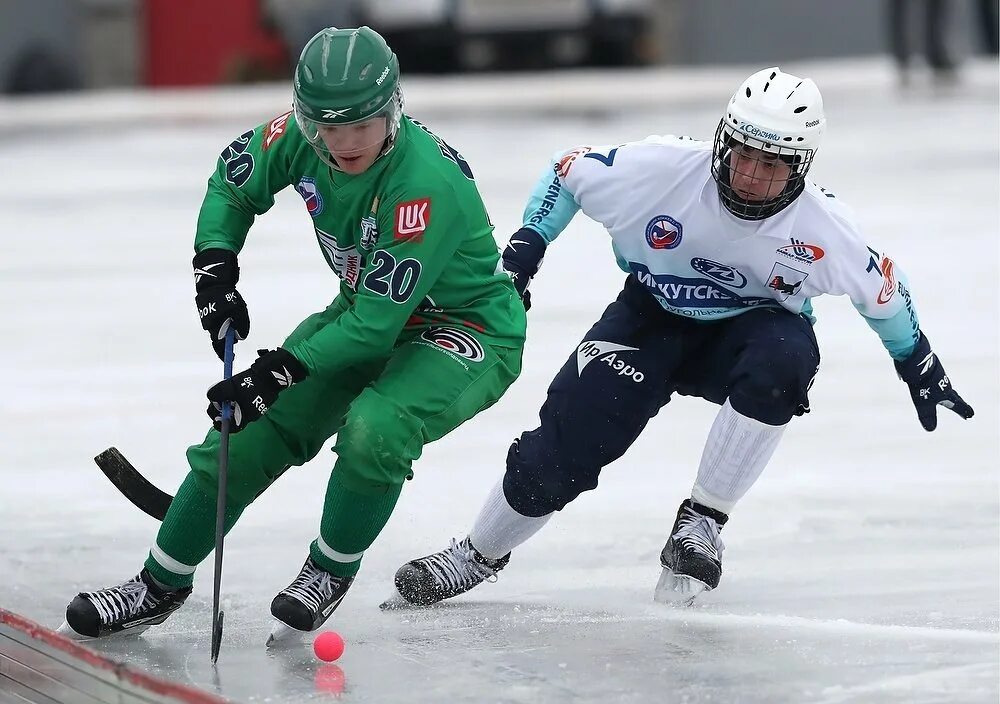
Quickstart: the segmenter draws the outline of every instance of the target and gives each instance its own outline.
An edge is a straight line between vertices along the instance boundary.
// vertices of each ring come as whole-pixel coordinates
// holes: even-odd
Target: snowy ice
[[[673,609],[652,603],[660,553],[679,501],[689,493],[715,407],[698,399],[674,398],[625,457],[605,470],[599,489],[581,496],[516,553],[499,580],[434,609],[380,612],[397,566],[464,535],[492,484],[500,477],[509,440],[534,425],[548,382],[623,283],[602,228],[580,216],[550,250],[534,286],[523,375],[500,403],[425,451],[389,525],[365,558],[360,577],[328,626],[344,635],[345,702],[997,702],[1000,673],[1000,537],[998,533],[998,367],[998,123],[996,63],[977,67],[957,87],[896,92],[886,65],[872,61],[853,73],[838,64],[782,67],[827,77],[828,132],[811,177],[855,208],[871,245],[890,253],[909,276],[923,326],[958,390],[977,410],[967,423],[943,409],[936,433],[924,432],[885,351],[845,297],[816,300],[822,361],[809,416],[794,420],[771,465],[728,522],[723,583],[690,609]],[[220,150],[241,131],[287,109],[287,90],[264,87],[178,97],[108,96],[119,117],[100,121],[101,95],[0,103],[0,347],[3,471],[0,487],[0,605],[54,627],[74,594],[118,582],[137,573],[158,525],[121,498],[90,459],[115,444],[158,485],[173,493],[186,471],[183,451],[206,431],[204,391],[222,374],[195,313],[190,263],[194,225],[208,175]],[[280,653],[265,653],[270,600],[296,573],[315,534],[333,455],[326,449],[311,464],[289,472],[248,510],[226,543],[223,589],[227,626],[216,678],[209,664],[212,560],[204,562],[191,600],[167,622],[138,639],[98,642],[93,647],[162,675],[243,701],[293,702],[330,697],[313,680],[339,680],[305,645]],[[410,110],[465,155],[475,172],[502,243],[518,227],[525,197],[553,151],[578,144],[621,142],[660,132],[710,137],[731,90],[755,67],[732,67],[713,71],[630,74],[546,78],[574,92],[564,105],[495,94],[512,82],[486,78],[466,91],[498,109],[462,103],[455,112],[435,103],[432,79],[413,80]],[[237,367],[259,347],[274,347],[302,317],[327,305],[337,287],[318,250],[302,200],[290,188],[252,230],[241,259],[241,291],[251,307],[252,337],[238,347]],[[200,103],[238,101],[249,107],[223,118],[198,111]],[[463,79],[451,79],[439,95],[461,95]]]

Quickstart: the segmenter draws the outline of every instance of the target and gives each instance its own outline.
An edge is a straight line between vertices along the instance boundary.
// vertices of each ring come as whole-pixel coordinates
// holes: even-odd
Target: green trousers
[[[389,356],[344,370],[329,379],[310,376],[282,393],[265,416],[230,437],[227,491],[227,531],[245,508],[289,467],[302,465],[316,456],[327,439],[336,435],[336,461],[328,485],[319,539],[312,545],[311,556],[325,568],[340,575],[356,573],[362,554],[388,520],[405,479],[412,478],[412,466],[426,444],[440,438],[497,401],[520,373],[522,348],[491,346],[485,337],[465,328],[406,330]],[[220,434],[210,429],[203,442],[187,449],[190,471],[172,503],[146,564],[157,580],[177,586],[191,584],[195,567],[208,556],[214,546]],[[305,319],[284,342],[287,348],[310,336],[344,311],[337,300],[330,307]]]

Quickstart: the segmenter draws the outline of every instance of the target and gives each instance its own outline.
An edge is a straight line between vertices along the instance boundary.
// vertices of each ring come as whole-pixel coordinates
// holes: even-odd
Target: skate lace
[[[144,610],[150,609],[156,606],[161,600],[151,593],[143,580],[138,576],[124,584],[84,594],[84,595],[95,607],[103,624],[109,624],[135,616]]]
[[[339,585],[339,580],[327,572],[316,567],[310,560],[304,566],[302,570],[290,586],[283,590],[284,593],[298,600],[315,612],[321,612],[325,602],[330,600],[335,589]]]
[[[720,560],[725,547],[719,532],[719,527],[716,521],[695,511],[689,507],[685,506],[678,521],[678,525],[673,537],[675,541],[681,543],[683,548],[707,555],[716,560]]]
[[[464,589],[475,585],[484,580],[493,582],[497,581],[497,571],[475,559],[475,551],[467,537],[460,542],[452,538],[450,545],[447,549],[424,558],[425,563],[431,573],[442,587],[452,590]]]

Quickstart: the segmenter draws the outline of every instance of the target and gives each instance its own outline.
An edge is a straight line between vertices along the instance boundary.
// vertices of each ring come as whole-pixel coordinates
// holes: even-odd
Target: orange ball
[[[331,631],[325,631],[317,636],[313,644],[313,648],[316,655],[320,660],[327,662],[331,662],[336,660],[341,657],[345,649],[345,643],[343,639],[337,632]]]

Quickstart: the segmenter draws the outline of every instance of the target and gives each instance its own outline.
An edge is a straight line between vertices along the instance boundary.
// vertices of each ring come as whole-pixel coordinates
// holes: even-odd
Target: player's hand
[[[933,431],[937,425],[937,406],[942,406],[953,411],[964,419],[973,418],[974,410],[957,393],[938,358],[931,350],[928,339],[922,334],[913,352],[905,361],[894,361],[899,377],[908,385],[912,401],[916,409],[919,421],[926,431]]]
[[[547,245],[546,241],[536,231],[525,227],[514,233],[502,254],[502,262],[504,270],[509,274],[516,290],[523,302],[526,310],[530,309],[531,299],[528,287],[532,278],[539,270]]]
[[[213,347],[220,360],[224,358],[225,336],[231,325],[234,329],[236,341],[248,337],[250,326],[249,314],[245,301],[236,289],[239,273],[236,254],[232,251],[220,249],[206,249],[196,254],[193,261],[196,291],[196,303],[202,326],[210,335]]]
[[[267,413],[281,392],[306,378],[307,370],[292,354],[281,347],[271,351],[258,349],[258,359],[246,370],[214,385],[206,392],[210,402],[207,412],[217,430],[221,428],[221,410],[223,401],[232,402],[232,413],[231,432],[236,433]]]

